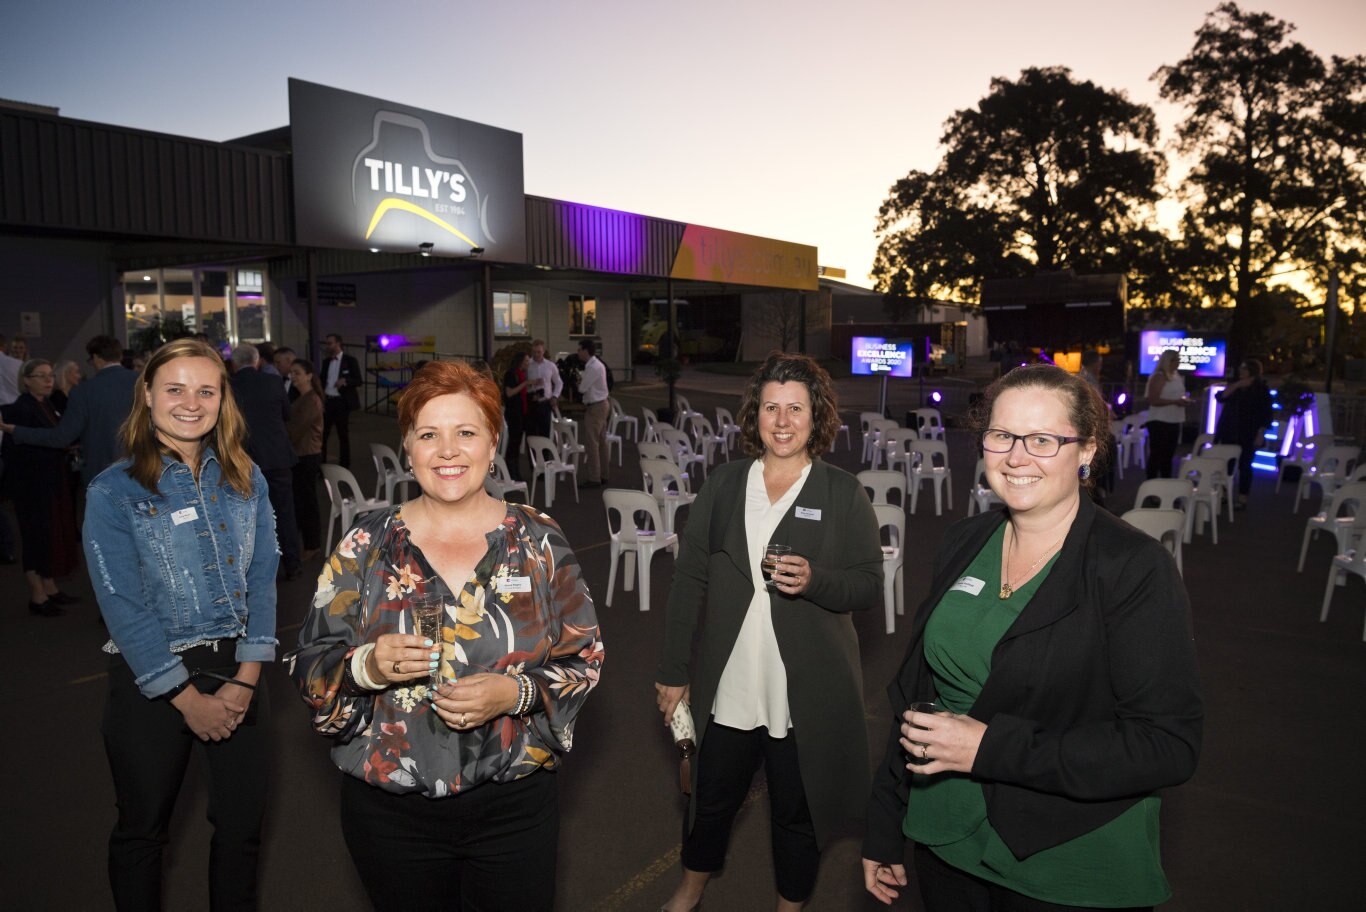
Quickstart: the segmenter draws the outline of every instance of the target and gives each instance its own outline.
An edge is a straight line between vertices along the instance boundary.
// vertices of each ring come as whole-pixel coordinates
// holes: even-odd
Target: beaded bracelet
[[[517,703],[513,711],[512,715],[519,717],[524,716],[529,713],[534,703],[536,694],[536,688],[530,677],[524,673],[515,676],[517,680],[519,690]]]

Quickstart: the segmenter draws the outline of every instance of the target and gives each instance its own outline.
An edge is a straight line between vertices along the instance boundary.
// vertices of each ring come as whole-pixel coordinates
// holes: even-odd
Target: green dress
[[[914,776],[902,831],[910,839],[929,848],[950,866],[1027,896],[1058,904],[1105,908],[1155,905],[1170,898],[1171,891],[1160,865],[1158,815],[1161,800],[1151,795],[1098,829],[1020,860],[1010,851],[989,822],[983,788],[966,773]],[[978,554],[959,583],[940,600],[926,626],[923,646],[941,704],[957,713],[968,713],[987,681],[993,649],[1051,571],[1056,554],[1034,578],[1016,589],[1008,600],[998,598],[1004,523]]]

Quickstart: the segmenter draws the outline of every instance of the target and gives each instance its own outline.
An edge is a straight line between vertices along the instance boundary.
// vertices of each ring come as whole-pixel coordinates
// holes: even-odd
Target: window
[[[528,302],[526,293],[493,291],[493,302],[494,334],[501,336],[529,336],[527,325]]]
[[[596,317],[596,298],[579,295],[570,295],[568,299],[569,309],[569,334],[593,336],[597,334]]]

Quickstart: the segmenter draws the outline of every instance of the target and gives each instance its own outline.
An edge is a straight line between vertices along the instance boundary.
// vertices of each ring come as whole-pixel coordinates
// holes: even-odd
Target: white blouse
[[[770,504],[764,481],[763,463],[756,460],[748,475],[746,490],[745,528],[750,570],[754,588],[745,619],[719,682],[711,712],[716,722],[742,731],[765,727],[771,737],[782,738],[792,726],[788,701],[786,673],[773,626],[770,590],[765,586],[760,566],[764,552],[775,529],[802,489],[810,471],[809,463],[798,478],[776,503]]]
[[[1150,406],[1149,411],[1149,420],[1173,423],[1184,423],[1186,415],[1185,405]],[[1174,400],[1181,399],[1186,393],[1184,378],[1178,371],[1175,376],[1166,380],[1161,386],[1157,398]]]

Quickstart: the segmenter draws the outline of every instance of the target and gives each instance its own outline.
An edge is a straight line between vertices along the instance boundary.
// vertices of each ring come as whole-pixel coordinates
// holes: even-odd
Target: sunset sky
[[[994,76],[1016,77],[1023,67],[1058,65],[1141,102],[1157,103],[1153,71],[1184,56],[1214,0],[979,2],[856,0],[837,2],[587,0],[583,2],[268,2],[7,0],[0,9],[0,97],[58,107],[64,116],[212,140],[226,140],[288,123],[287,78],[291,76],[522,132],[526,192],[819,246],[820,263],[848,269],[849,281],[870,285],[876,212],[891,183],[910,169],[935,166],[941,125],[954,110],[976,104]],[[1366,3],[1343,0],[1281,0],[1242,5],[1296,22],[1298,38],[1324,57],[1366,52]],[[1178,112],[1158,108],[1167,139]]]

